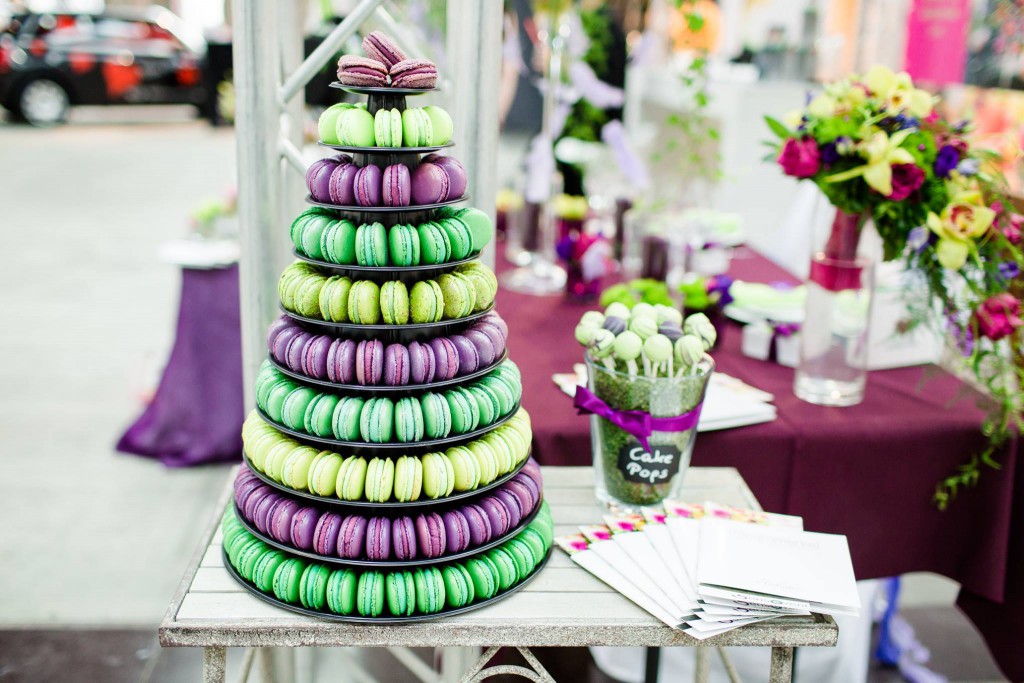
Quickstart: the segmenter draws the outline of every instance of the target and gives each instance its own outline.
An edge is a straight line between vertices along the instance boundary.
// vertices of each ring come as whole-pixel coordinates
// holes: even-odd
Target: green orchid
[[[826,181],[830,183],[842,182],[861,176],[870,187],[884,196],[892,195],[892,164],[914,164],[913,156],[900,146],[914,129],[905,129],[888,136],[884,131],[877,131],[860,148],[861,155],[867,158],[866,164],[827,177]]]
[[[940,215],[929,212],[927,222],[929,229],[937,235],[936,254],[940,264],[947,269],[957,270],[963,267],[969,255],[975,248],[975,239],[983,235],[992,225],[996,215],[995,211],[981,204],[981,194],[976,192],[970,192],[957,195],[952,202],[943,209]]]

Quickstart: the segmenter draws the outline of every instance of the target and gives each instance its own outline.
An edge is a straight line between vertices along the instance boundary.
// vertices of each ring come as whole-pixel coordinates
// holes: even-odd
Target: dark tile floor
[[[201,680],[202,655],[200,650],[186,648],[160,649],[153,630],[89,629],[61,630],[0,630],[0,683],[194,683]],[[985,683],[1003,681],[983,642],[966,619],[952,607],[906,609],[903,614],[914,627],[921,642],[933,652],[930,667],[953,683]],[[594,667],[586,650],[569,650],[562,648],[538,648],[533,651],[556,680],[583,683],[616,683]],[[414,683],[417,679],[400,667],[384,651],[376,651],[362,662],[369,672],[390,683]],[[896,683],[903,680],[897,671],[875,666],[869,674],[868,683]],[[343,655],[337,652],[325,652],[316,659],[319,672],[340,670],[335,664]],[[242,656],[240,649],[229,653],[229,672],[237,670]],[[523,663],[518,653],[506,651],[500,655],[503,663]],[[331,681],[343,680],[334,675],[324,678]],[[430,651],[422,651],[421,656],[428,659]]]

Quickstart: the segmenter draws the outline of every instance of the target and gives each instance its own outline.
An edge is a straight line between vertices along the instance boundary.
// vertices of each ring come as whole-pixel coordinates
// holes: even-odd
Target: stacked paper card
[[[645,509],[642,515],[605,516],[605,524],[580,527],[581,533],[557,538],[556,542],[578,564],[666,624],[701,640],[749,624],[789,615],[805,615],[811,612],[856,615],[860,607],[846,537],[802,531],[801,518],[739,509],[712,503],[700,505],[666,501],[663,507]]]

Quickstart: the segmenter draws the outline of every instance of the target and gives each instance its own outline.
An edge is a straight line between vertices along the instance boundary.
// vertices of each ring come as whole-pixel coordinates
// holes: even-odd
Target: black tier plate
[[[319,202],[313,199],[311,195],[307,195],[305,199],[306,203],[323,208],[348,213],[397,213],[401,214],[425,211],[463,202],[469,200],[469,195],[465,194],[461,197],[431,204],[403,206],[372,206],[368,207],[353,205],[337,205],[329,203]]]
[[[343,152],[348,152],[356,154],[377,155],[402,154],[422,154],[439,151],[445,149],[455,146],[455,143],[451,141],[442,145],[438,145],[417,147],[378,147],[380,146],[367,147],[327,143],[321,140],[317,144],[328,148]]]
[[[359,385],[334,383],[328,380],[323,380],[309,377],[291,370],[281,364],[268,353],[268,359],[273,366],[283,374],[302,383],[321,387],[336,391],[375,394],[409,394],[446,388],[452,386],[456,386],[488,374],[507,358],[507,348],[494,363],[484,369],[443,381],[426,384],[394,386],[382,385]]]
[[[426,94],[434,92],[440,92],[440,88],[409,88],[354,86],[347,85],[336,81],[329,84],[330,87],[340,89],[354,94],[377,95],[396,95],[413,96]]]
[[[532,451],[528,453],[526,458],[511,471],[497,478],[487,485],[470,491],[455,493],[444,498],[432,499],[427,498],[408,502],[391,501],[383,503],[372,502],[363,500],[357,501],[347,501],[334,497],[326,497],[305,491],[298,491],[272,479],[253,465],[247,454],[243,451],[244,463],[255,476],[268,485],[289,496],[296,497],[339,508],[359,508],[395,512],[412,508],[445,507],[496,489],[519,473],[530,459]]]
[[[359,333],[371,331],[400,332],[404,330],[409,331],[434,331],[442,335],[444,330],[454,328],[481,318],[493,310],[493,304],[486,309],[462,318],[429,323],[411,323],[403,325],[339,323],[310,318],[289,311],[280,306],[280,310],[289,317],[304,325],[326,329]]]
[[[437,264],[423,264],[415,266],[377,266],[349,265],[337,264],[311,258],[293,249],[293,254],[297,259],[308,263],[321,269],[337,272],[346,272],[370,274],[389,274],[400,276],[407,274],[425,275],[425,274],[446,272],[452,270],[458,266],[478,260],[480,256],[479,251],[463,259]]]
[[[258,598],[270,604],[289,611],[307,616],[339,622],[370,624],[390,624],[426,622],[465,613],[494,604],[510,596],[530,583],[543,569],[550,557],[552,550],[550,549],[531,574],[511,588],[487,600],[476,602],[461,608],[444,610],[430,615],[417,615],[409,617],[368,617],[339,615],[329,612],[309,609],[296,604],[287,603],[263,592],[242,577],[231,564],[225,552],[222,548],[222,557],[225,568],[230,576]]]
[[[539,514],[543,497],[534,510],[515,527],[499,538],[486,544],[457,553],[437,558],[423,558],[405,561],[388,561],[354,560],[322,556],[313,552],[301,550],[279,542],[256,529],[235,506],[235,513],[240,523],[254,536],[271,546],[291,554],[326,564],[375,569],[406,569],[437,564],[466,558],[488,550],[510,539],[524,529]]]
[[[508,414],[489,425],[464,434],[437,439],[405,443],[399,442],[378,443],[342,441],[320,437],[297,431],[277,423],[257,405],[256,412],[265,422],[279,431],[304,442],[325,445],[336,451],[407,451],[416,453],[433,451],[440,447],[465,443],[490,432],[509,421],[519,410],[521,404],[517,402]]]

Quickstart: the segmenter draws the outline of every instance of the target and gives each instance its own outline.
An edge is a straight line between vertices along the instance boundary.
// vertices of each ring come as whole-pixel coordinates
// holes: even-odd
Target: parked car
[[[207,44],[175,15],[164,8],[153,7],[139,11],[110,9],[101,13],[29,13],[15,15],[0,36],[0,105],[33,125],[48,126],[63,123],[71,105],[142,104],[193,104],[201,108],[206,96],[202,81],[202,71]]]

